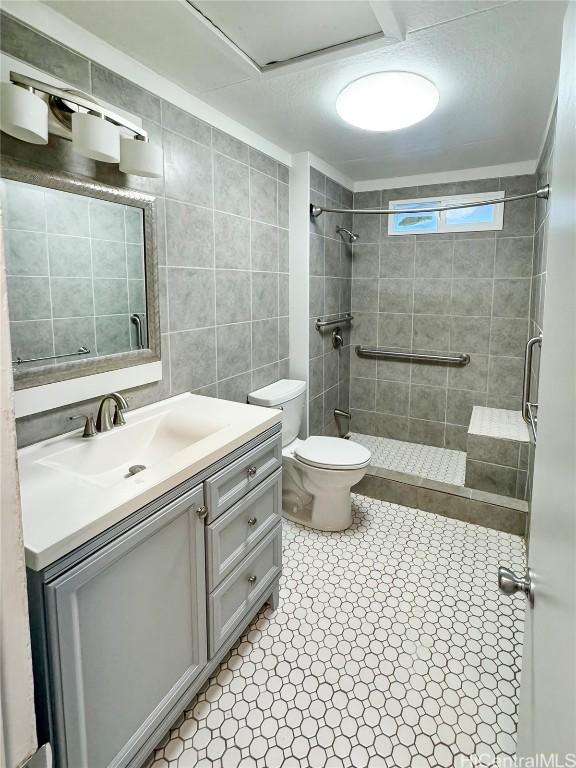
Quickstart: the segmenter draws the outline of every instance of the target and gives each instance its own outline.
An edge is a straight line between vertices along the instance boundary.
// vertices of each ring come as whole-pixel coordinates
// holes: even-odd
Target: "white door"
[[[568,4],[564,27],[549,219],[546,293],[544,311],[544,333],[540,372],[538,427],[533,486],[529,565],[533,573],[535,601],[533,609],[527,611],[521,687],[517,755],[523,757],[558,755],[557,762],[540,762],[532,764],[562,766],[576,765],[565,758],[576,751],[576,2]]]

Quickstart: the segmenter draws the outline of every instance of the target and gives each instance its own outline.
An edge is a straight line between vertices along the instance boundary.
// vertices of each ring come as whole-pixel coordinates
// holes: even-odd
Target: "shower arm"
[[[548,199],[550,194],[550,186],[546,185],[536,191],[497,199],[456,204],[437,207],[408,209],[344,209],[330,208],[322,206],[310,205],[310,210],[311,216],[315,218],[319,216],[323,213],[352,214],[359,214],[392,215],[396,214],[438,212],[468,208],[481,207],[485,205],[500,204],[534,197],[544,199]]]

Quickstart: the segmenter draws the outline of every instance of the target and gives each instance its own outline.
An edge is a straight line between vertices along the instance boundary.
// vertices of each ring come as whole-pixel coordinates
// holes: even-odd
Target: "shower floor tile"
[[[284,521],[284,565],[278,611],[265,608],[238,642],[156,752],[153,768],[225,768],[236,766],[263,768],[338,768],[432,766],[469,768],[471,755],[482,756],[482,766],[514,753],[525,600],[500,594],[495,578],[499,563],[524,572],[524,544],[519,537],[354,494],[354,524],[342,533],[318,532]]]
[[[356,433],[351,433],[351,438],[368,448],[372,453],[372,459],[371,464],[381,468],[414,475],[424,478],[463,486],[465,482],[466,462],[466,452]]]

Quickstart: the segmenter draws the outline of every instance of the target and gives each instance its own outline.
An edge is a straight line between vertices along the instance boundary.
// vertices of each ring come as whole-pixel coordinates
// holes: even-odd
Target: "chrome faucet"
[[[98,433],[106,432],[117,426],[125,425],[125,420],[122,412],[128,408],[128,404],[124,397],[118,393],[111,393],[103,398],[100,404],[96,421],[96,429]],[[114,403],[113,412],[109,406],[110,402]]]

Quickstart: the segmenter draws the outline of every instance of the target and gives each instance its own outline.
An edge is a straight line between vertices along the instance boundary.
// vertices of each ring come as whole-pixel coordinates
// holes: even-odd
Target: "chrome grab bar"
[[[532,362],[534,347],[542,344],[542,334],[538,334],[540,335],[530,338],[526,344],[524,366],[523,386],[522,397],[522,416],[525,421],[530,427],[535,441],[536,439],[536,416],[532,411],[533,408],[537,408],[537,404],[530,401],[531,377]]]
[[[134,313],[130,315],[131,322],[135,325],[136,339],[138,349],[143,349],[143,342],[142,319],[142,315],[138,313]]]
[[[18,356],[16,360],[12,360],[12,364],[19,365],[27,363],[48,360],[70,357],[73,356],[89,354],[91,350],[84,346],[81,346],[76,352],[63,354],[53,355],[41,357],[27,359],[23,359]]]
[[[403,352],[372,347],[356,346],[355,348],[356,354],[360,357],[367,357],[379,359],[389,359],[409,362],[440,363],[448,365],[465,366],[470,363],[470,355],[465,353],[456,356],[444,355],[438,355],[422,353]]]
[[[354,319],[351,313],[348,312],[334,319],[327,320],[320,317],[316,319],[315,326],[316,330],[320,330],[322,328],[334,325],[339,325],[342,323],[349,323]]]

